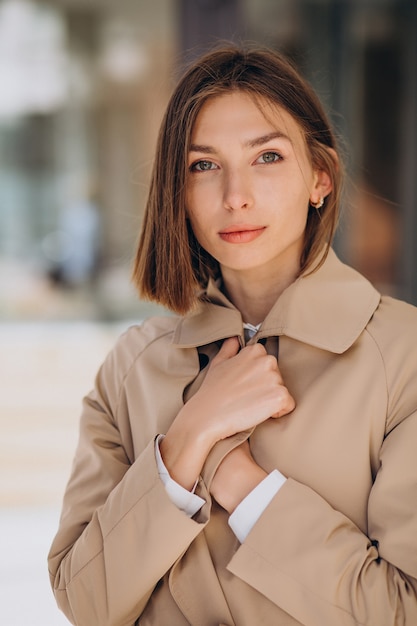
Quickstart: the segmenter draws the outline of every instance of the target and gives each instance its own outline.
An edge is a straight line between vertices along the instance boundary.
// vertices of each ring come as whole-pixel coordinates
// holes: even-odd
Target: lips
[[[254,240],[261,235],[264,231],[266,227],[265,226],[251,225],[247,225],[243,224],[241,225],[235,225],[227,227],[219,232],[219,235],[222,240],[231,243],[248,243]]]

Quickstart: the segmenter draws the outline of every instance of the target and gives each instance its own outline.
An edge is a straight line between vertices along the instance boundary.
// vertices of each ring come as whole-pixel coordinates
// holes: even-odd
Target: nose
[[[224,181],[224,207],[229,210],[249,209],[253,204],[252,186],[247,172],[236,168],[236,169],[226,171]]]

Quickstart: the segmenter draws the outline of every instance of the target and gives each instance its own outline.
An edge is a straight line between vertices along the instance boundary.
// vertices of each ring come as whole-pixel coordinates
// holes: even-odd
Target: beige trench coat
[[[197,313],[179,320],[173,317],[153,319],[126,331],[98,373],[95,389],[85,398],[78,448],[65,496],[59,529],[49,555],[50,576],[58,604],[73,623],[82,626],[210,626],[220,624],[243,626],[355,626],[417,626],[417,309],[379,294],[363,277],[340,262],[332,251],[324,265],[314,274],[300,278],[282,294],[253,341],[265,338],[268,351],[277,352],[282,375],[297,404],[294,413],[281,419],[268,420],[252,432],[241,433],[217,444],[210,454],[196,490],[207,502],[193,520],[172,505],[158,476],[154,453],[155,436],[166,431],[188,395],[194,392],[203,377],[199,364],[214,354],[223,338],[242,334],[241,315],[212,284],[208,288],[209,301]],[[288,478],[241,546],[228,526],[226,513],[209,497],[209,484],[218,464],[226,453],[249,436],[253,457],[268,472],[277,467]]]

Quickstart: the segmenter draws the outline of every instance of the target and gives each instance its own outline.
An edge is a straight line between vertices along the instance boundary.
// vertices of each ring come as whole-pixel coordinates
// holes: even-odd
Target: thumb
[[[239,341],[237,337],[231,337],[224,340],[222,345],[218,353],[214,359],[213,358],[213,363],[230,359],[238,353],[240,349],[240,345]]]

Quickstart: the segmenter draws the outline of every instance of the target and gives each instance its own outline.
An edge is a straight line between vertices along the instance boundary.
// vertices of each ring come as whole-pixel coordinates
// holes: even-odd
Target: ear
[[[310,201],[313,206],[317,205],[331,193],[333,187],[331,178],[328,171],[325,169],[316,169],[314,172],[313,183],[310,194]],[[339,160],[336,151],[329,147],[325,149],[330,155],[334,164],[335,169],[339,170]]]

